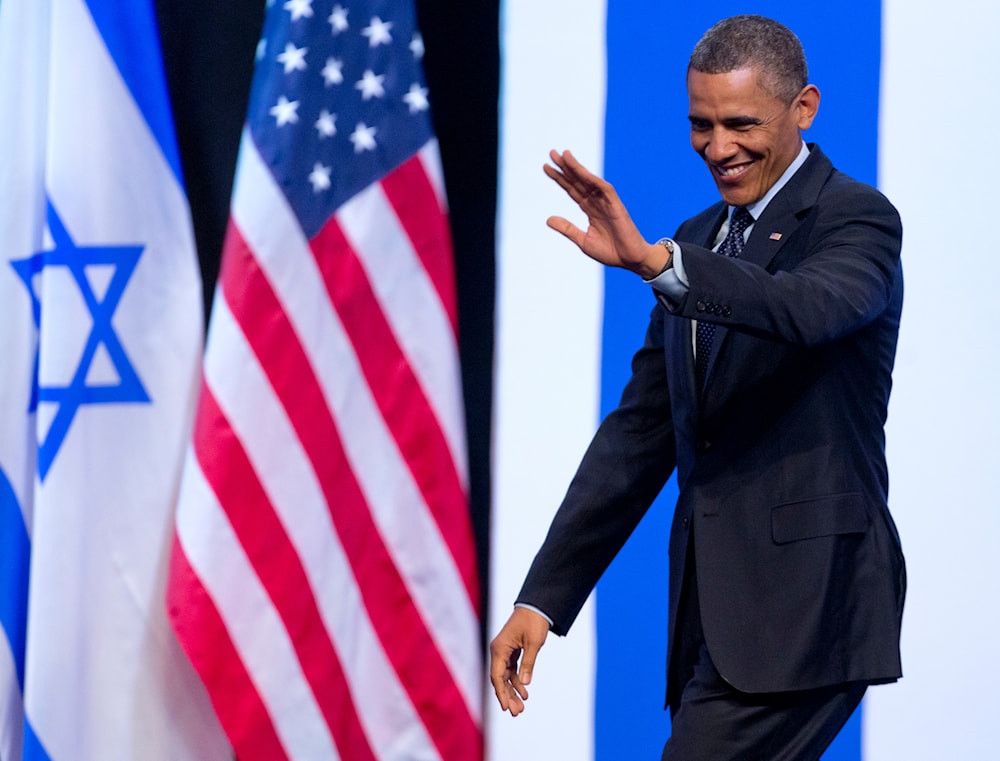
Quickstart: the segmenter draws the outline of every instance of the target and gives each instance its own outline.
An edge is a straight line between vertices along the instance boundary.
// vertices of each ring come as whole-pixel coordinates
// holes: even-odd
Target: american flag
[[[197,419],[181,489],[167,600],[174,629],[204,683],[239,759],[438,759],[458,761],[482,758],[482,658],[479,642],[479,594],[467,497],[466,449],[457,354],[455,283],[443,183],[421,66],[423,47],[411,0],[269,2],[240,152],[221,273],[210,326]]]

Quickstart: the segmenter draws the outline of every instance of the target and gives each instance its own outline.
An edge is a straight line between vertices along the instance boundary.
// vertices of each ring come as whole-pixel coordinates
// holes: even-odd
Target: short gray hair
[[[722,20],[709,29],[696,44],[691,56],[688,69],[710,74],[726,73],[751,67],[758,72],[761,86],[771,95],[789,104],[808,83],[808,70],[805,56],[800,40],[791,30],[774,20],[758,15],[739,15]]]

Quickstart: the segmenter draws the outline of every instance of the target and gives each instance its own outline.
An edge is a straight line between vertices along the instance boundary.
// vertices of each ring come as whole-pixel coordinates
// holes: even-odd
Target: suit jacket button
[[[706,309],[706,303],[703,301],[698,301],[696,304],[696,310],[699,312],[704,312]]]
[[[716,315],[721,315],[723,312],[723,307],[720,305],[716,304],[713,308],[713,313]]]
[[[689,517],[685,516],[683,519],[683,526],[686,530],[689,526]]]
[[[731,316],[732,311],[730,307],[728,305],[723,308],[723,315],[727,317]]]
[[[700,452],[706,452],[710,450],[712,446],[711,442],[703,439],[699,441],[697,447]]]

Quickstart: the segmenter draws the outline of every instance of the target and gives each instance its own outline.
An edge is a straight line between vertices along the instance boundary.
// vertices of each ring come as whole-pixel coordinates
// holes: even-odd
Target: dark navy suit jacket
[[[679,304],[660,296],[618,408],[601,423],[517,598],[549,614],[556,634],[567,632],[589,593],[676,467],[679,491],[669,542],[670,674],[686,673],[673,644],[685,571],[695,568],[704,639],[717,670],[736,688],[748,692],[775,692],[812,688],[849,681],[888,682],[900,677],[899,637],[905,587],[905,567],[898,536],[888,509],[884,430],[902,303],[901,226],[897,211],[879,192],[838,172],[817,146],[756,222],[739,260],[709,250],[727,212],[722,202],[682,224],[674,237],[681,245],[691,290]],[[696,390],[691,333],[695,319],[717,324],[704,390]],[[675,706],[683,685],[668,679],[668,701]]]

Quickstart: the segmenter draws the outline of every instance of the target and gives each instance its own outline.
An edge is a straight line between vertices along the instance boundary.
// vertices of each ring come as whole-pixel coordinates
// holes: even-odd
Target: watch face
[[[670,254],[673,254],[674,250],[673,242],[668,238],[661,238],[657,243],[665,247]]]

